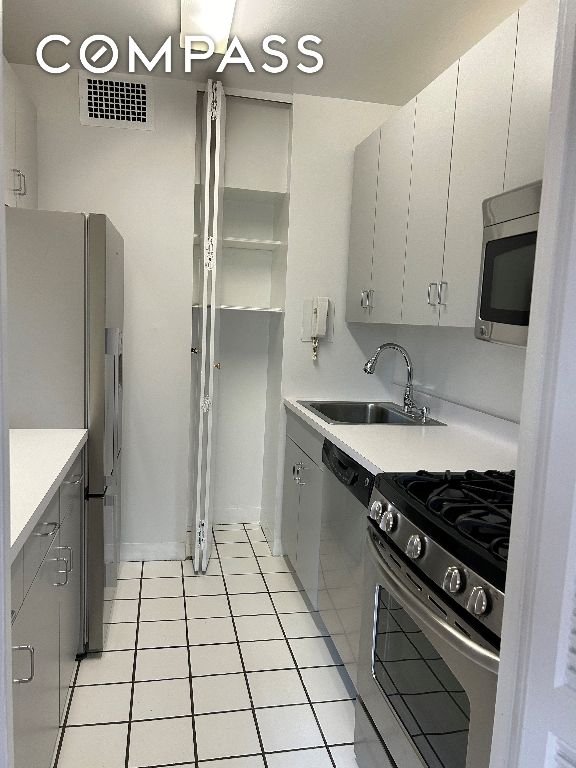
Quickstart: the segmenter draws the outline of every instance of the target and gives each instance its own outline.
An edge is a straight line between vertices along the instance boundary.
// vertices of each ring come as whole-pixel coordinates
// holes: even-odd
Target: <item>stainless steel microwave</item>
[[[475,329],[475,337],[485,341],[522,346],[527,344],[542,182],[538,181],[485,200],[483,204],[484,229],[483,248]]]

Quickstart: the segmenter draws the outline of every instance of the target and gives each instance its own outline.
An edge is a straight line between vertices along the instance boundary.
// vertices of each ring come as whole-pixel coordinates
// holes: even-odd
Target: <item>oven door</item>
[[[534,272],[538,222],[538,213],[487,227],[484,231],[483,252],[475,333],[476,337],[483,340],[525,346],[527,342]]]
[[[492,736],[499,657],[496,652],[443,604],[387,547],[370,529],[366,541],[366,580],[358,676],[358,693],[386,748],[380,763],[374,759],[374,748],[357,727],[355,747],[359,768],[373,768],[389,759],[402,768],[488,768]]]

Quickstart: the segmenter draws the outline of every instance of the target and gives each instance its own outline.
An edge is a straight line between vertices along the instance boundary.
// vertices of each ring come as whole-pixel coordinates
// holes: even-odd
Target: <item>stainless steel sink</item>
[[[441,422],[428,418],[423,422],[419,415],[414,416],[404,413],[401,407],[391,402],[314,401],[299,401],[299,404],[305,407],[315,415],[330,424],[364,425],[373,424],[380,424],[410,426],[446,426]]]

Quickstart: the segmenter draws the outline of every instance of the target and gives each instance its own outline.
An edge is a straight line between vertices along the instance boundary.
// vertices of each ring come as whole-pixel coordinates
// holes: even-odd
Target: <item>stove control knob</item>
[[[387,509],[382,516],[381,528],[388,534],[392,533],[395,529],[397,525],[398,517],[395,508],[390,505]]]
[[[472,589],[468,600],[467,609],[473,614],[479,617],[487,613],[489,608],[489,602],[488,595],[485,589],[481,586],[477,586]]]
[[[448,568],[444,577],[443,586],[444,590],[452,594],[457,594],[464,588],[464,576],[461,570],[457,566],[452,566]]]
[[[383,504],[379,501],[374,501],[371,506],[370,515],[376,522],[380,523],[382,518],[383,510]]]
[[[424,541],[423,537],[417,534],[413,534],[409,539],[406,548],[406,554],[411,560],[416,560],[422,556],[424,549]]]

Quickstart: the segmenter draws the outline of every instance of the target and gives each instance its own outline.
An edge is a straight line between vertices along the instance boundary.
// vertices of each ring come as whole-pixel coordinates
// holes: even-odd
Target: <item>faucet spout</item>
[[[380,354],[386,349],[391,349],[398,352],[403,356],[406,366],[407,376],[403,401],[403,408],[404,412],[414,415],[417,410],[425,421],[427,410],[419,409],[413,399],[413,367],[411,359],[406,349],[395,343],[389,342],[383,344],[378,348],[373,356],[368,360],[364,366],[364,372],[370,375],[374,374]]]

